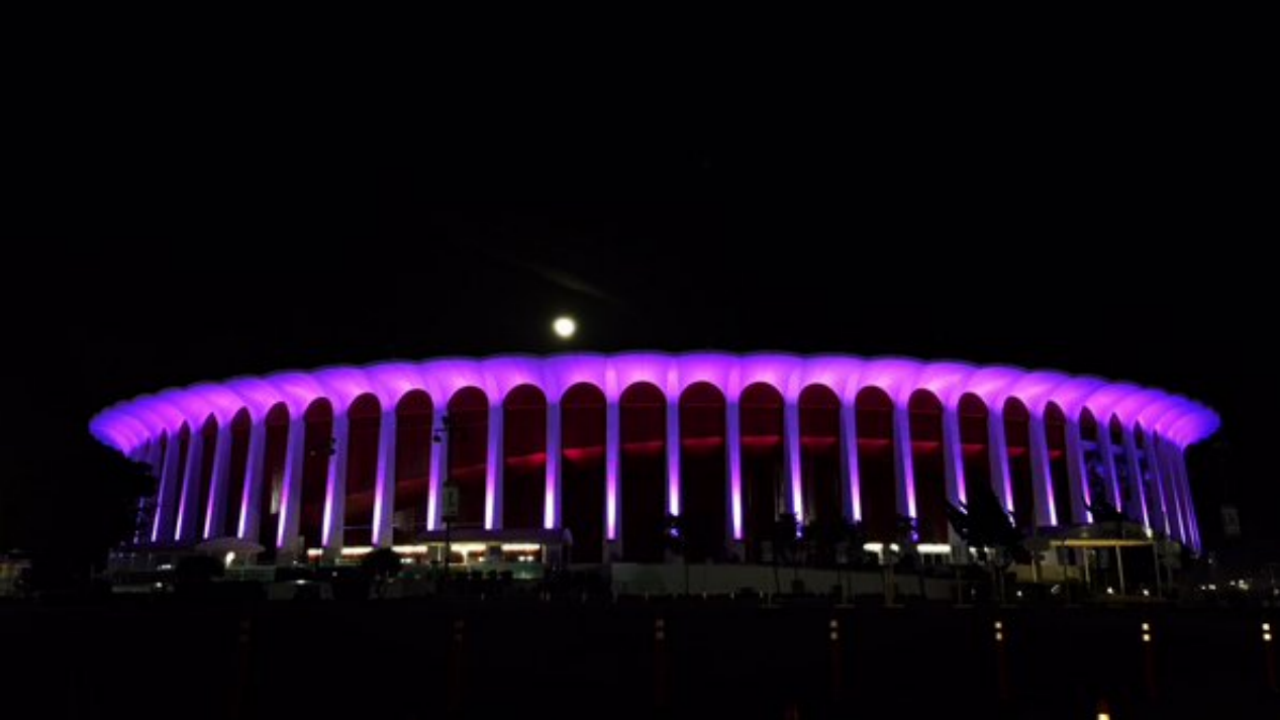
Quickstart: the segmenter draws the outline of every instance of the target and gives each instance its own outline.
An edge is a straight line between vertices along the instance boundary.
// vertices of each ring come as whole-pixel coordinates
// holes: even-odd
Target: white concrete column
[[[1110,421],[1104,422],[1100,421],[1098,425],[1098,446],[1106,479],[1112,490],[1111,502],[1118,511],[1123,512],[1124,506],[1122,492],[1116,467],[1113,446],[1111,440]]]
[[[606,539],[615,543],[615,549],[620,552],[621,535],[620,531],[622,518],[621,507],[620,407],[617,400],[610,400],[606,407],[606,501],[605,516]]]
[[[176,511],[176,501],[182,470],[179,465],[181,453],[181,432],[173,432],[168,435],[165,445],[164,458],[154,525],[151,538],[153,543],[169,543],[174,534]]]
[[[786,399],[784,407],[784,459],[786,471],[787,486],[790,490],[790,506],[787,511],[795,514],[798,525],[803,526],[805,519],[804,515],[802,461],[800,437],[800,429],[798,400]]]
[[[546,486],[544,504],[544,529],[552,529],[561,527],[563,522],[562,491],[562,417],[559,402],[548,402],[546,424]]]
[[[148,498],[140,497],[136,503],[134,531],[130,541],[133,545],[141,545],[144,532],[144,524],[146,520],[145,511]],[[149,441],[133,449],[126,457],[132,461],[141,463],[146,461]]]
[[[1031,468],[1033,489],[1033,500],[1035,504],[1035,522],[1040,526],[1057,526],[1057,515],[1052,484],[1052,469],[1050,463],[1046,426],[1042,413],[1032,410],[1029,423],[1029,437]]]
[[[503,525],[504,492],[503,487],[505,465],[503,447],[504,413],[503,403],[491,403],[489,409],[486,471],[485,528],[489,530],[502,529]]]
[[[944,406],[942,418],[942,448],[947,498],[951,504],[957,506],[967,502],[965,486],[965,472],[963,462],[960,422],[958,408]]]
[[[845,487],[844,496],[846,500],[844,509],[846,519],[852,522],[861,522],[862,518],[858,448],[855,408],[853,404],[841,402],[841,423],[843,450],[841,457],[842,465],[842,474],[845,479]]]
[[[231,453],[233,440],[230,421],[219,425],[215,450],[207,509],[203,524],[202,537],[206,539],[214,537],[216,533],[220,535],[224,526],[228,503],[233,501],[227,497],[229,482]]]
[[[397,443],[397,412],[394,405],[383,412],[380,420],[373,522],[372,531],[372,545],[381,548],[390,547],[393,543],[393,519],[395,506]],[[430,435],[425,440],[430,443]]]
[[[988,456],[991,472],[991,482],[992,488],[1002,507],[1011,514],[1014,510],[1012,486],[1008,460],[1007,442],[1002,407],[990,407],[988,411]]]
[[[1167,500],[1162,480],[1163,472],[1159,459],[1158,438],[1154,431],[1146,430],[1144,437],[1144,445],[1143,450],[1147,468],[1151,477],[1151,487],[1154,492],[1148,503],[1152,512],[1152,526],[1166,536],[1170,536],[1170,529]]]
[[[332,426],[333,452],[328,457],[326,492],[323,519],[321,544],[327,558],[335,558],[340,554],[344,541],[346,489],[349,460],[350,428],[350,419],[346,408],[334,413]]]
[[[730,521],[728,547],[733,548],[735,543],[743,540],[742,523],[742,501],[741,492],[742,472],[740,415],[740,405],[737,398],[732,398],[726,404],[727,505]]]
[[[1162,466],[1162,476],[1167,492],[1167,496],[1172,510],[1171,515],[1171,537],[1184,544],[1188,544],[1183,511],[1183,504],[1173,465],[1173,455],[1175,448],[1171,443],[1162,442],[1160,446],[1159,458]]]
[[[1196,551],[1201,550],[1201,537],[1199,537],[1199,517],[1196,513],[1196,496],[1192,495],[1192,476],[1187,467],[1187,448],[1182,447],[1176,456],[1178,463],[1178,472],[1183,480],[1183,495],[1188,501],[1184,503],[1187,508],[1187,520],[1192,530],[1192,540],[1196,545]]]
[[[1146,529],[1151,527],[1145,494],[1145,488],[1142,482],[1140,464],[1137,457],[1137,449],[1133,429],[1130,425],[1126,424],[1122,427],[1122,437],[1131,485],[1125,514],[1131,518],[1141,523]]]
[[[908,405],[895,402],[893,412],[893,435],[894,463],[897,494],[897,513],[915,519],[917,515],[914,481],[914,463],[910,425],[910,417]]]
[[[290,419],[288,432],[285,464],[278,526],[276,536],[277,549],[283,551],[276,556],[279,562],[286,563],[292,559],[291,552],[301,549],[296,547],[299,537],[300,526],[306,426],[305,417],[301,415]]]
[[[1067,417],[1065,426],[1066,448],[1066,463],[1073,519],[1076,524],[1084,524],[1092,520],[1086,506],[1093,504],[1090,498],[1084,461],[1084,452],[1080,426],[1077,418]]]
[[[155,531],[157,527],[157,523],[160,488],[160,482],[163,472],[163,454],[158,435],[148,441],[146,454],[144,460],[149,466],[149,474],[156,479],[156,489],[153,495],[142,499],[140,506],[144,507],[150,504],[150,518],[140,517],[140,524],[134,544],[140,544],[144,542],[154,542]],[[149,519],[150,527],[141,526],[141,522]]]
[[[202,516],[199,506],[200,485],[203,457],[204,433],[193,429],[189,436],[189,443],[185,465],[184,479],[179,506],[174,540],[179,542],[196,541],[197,520]]]
[[[666,444],[667,460],[667,508],[669,513],[673,515],[679,515],[681,507],[680,498],[680,462],[679,395],[674,398],[667,397],[667,440]]]
[[[146,461],[150,466],[151,475],[158,480],[162,477],[163,471],[163,449],[158,436],[150,441],[148,445],[148,452],[146,457]]]
[[[1198,518],[1195,510],[1193,494],[1191,490],[1187,468],[1184,448],[1178,447],[1173,456],[1175,472],[1180,484],[1183,497],[1183,505],[1186,518],[1185,522],[1189,532],[1189,537],[1192,547],[1198,552],[1201,548],[1200,535],[1198,525]]]
[[[1188,547],[1192,546],[1192,535],[1188,520],[1188,510],[1179,472],[1177,458],[1180,452],[1179,448],[1175,444],[1171,443],[1166,446],[1165,459],[1171,492],[1175,501],[1176,511],[1176,523],[1178,527],[1178,535],[1181,542]]]
[[[968,502],[963,456],[962,437],[958,406],[949,406],[944,403],[942,418],[942,450],[944,465],[945,489],[948,501],[952,506],[960,507]],[[965,552],[961,546],[961,541],[953,526],[948,521],[947,526],[948,543],[953,547],[953,552]]]
[[[1187,539],[1188,546],[1196,548],[1196,509],[1194,509],[1187,484],[1187,468],[1183,460],[1183,448],[1176,445],[1169,450],[1169,463],[1174,471],[1174,483],[1183,506],[1183,537]]]
[[[138,499],[136,508],[134,533],[131,538],[131,543],[136,546],[142,544],[144,534],[149,535],[150,528],[146,528],[145,524],[149,519],[146,513],[147,506],[153,499],[144,496]],[[149,465],[148,461],[152,442],[150,438],[134,448],[127,456],[133,462]]]
[[[250,430],[248,454],[245,470],[245,478],[242,497],[234,499],[240,511],[237,523],[237,536],[243,539],[257,542],[265,547],[270,547],[271,538],[259,538],[261,495],[264,491],[264,463],[266,444],[267,427],[265,418],[252,424]]]
[[[443,484],[448,478],[448,456],[450,439],[447,432],[442,431],[445,427],[446,408],[443,404],[433,408],[432,440],[433,444],[429,473],[427,529],[433,531],[443,528],[442,521],[443,506],[442,489]],[[441,442],[434,442],[438,433]]]

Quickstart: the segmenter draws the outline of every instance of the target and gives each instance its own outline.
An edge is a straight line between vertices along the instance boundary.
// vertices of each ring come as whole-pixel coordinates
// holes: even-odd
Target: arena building
[[[913,518],[921,546],[954,545],[946,504],[962,505],[981,488],[990,488],[1020,528],[1044,530],[1088,525],[1102,498],[1152,535],[1198,550],[1201,542],[1183,454],[1187,447],[1216,431],[1217,414],[1192,400],[1155,389],[1050,371],[907,359],[822,355],[633,352],[427,360],[285,372],[167,390],[115,405],[92,419],[93,435],[157,472],[159,493],[146,504],[137,550],[177,553],[223,537],[261,544],[262,561],[286,563],[306,553],[336,560],[387,545],[438,559],[446,528],[463,562],[471,552],[537,562],[571,542],[573,562],[662,562],[669,515],[678,517],[689,560],[757,562],[776,516],[793,512],[800,522],[857,521],[872,541],[892,541],[903,516]]]

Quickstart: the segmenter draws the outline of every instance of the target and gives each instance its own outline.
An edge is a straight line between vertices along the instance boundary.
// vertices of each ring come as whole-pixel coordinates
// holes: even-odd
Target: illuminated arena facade
[[[1185,448],[1215,432],[1217,414],[1192,400],[1155,389],[1057,372],[910,359],[823,355],[634,352],[398,362],[241,378],[160,392],[115,405],[92,419],[94,436],[158,472],[158,494],[144,505],[144,524],[135,544],[140,550],[181,552],[207,540],[232,537],[261,544],[272,563],[295,559],[303,552],[335,558],[380,546],[424,547],[441,536],[446,498],[457,498],[448,523],[458,538],[517,544],[572,535],[574,562],[661,562],[667,513],[680,516],[690,559],[755,561],[778,513],[794,513],[801,522],[841,519],[860,522],[871,540],[891,541],[900,516],[915,517],[919,543],[952,543],[945,504],[963,504],[981,484],[989,488],[1023,529],[1088,525],[1099,492],[1134,523],[1198,551],[1200,540],[1184,457]]]

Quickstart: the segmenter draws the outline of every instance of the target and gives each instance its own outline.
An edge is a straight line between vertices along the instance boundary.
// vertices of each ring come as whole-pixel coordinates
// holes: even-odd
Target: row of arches
[[[280,402],[264,415],[256,451],[250,413],[241,408],[222,429],[212,415],[196,430],[185,424],[171,437],[163,434],[141,452],[163,467],[162,487],[152,533],[154,543],[234,535],[285,544],[295,533],[303,547],[409,542],[439,525],[438,483],[449,482],[459,489],[458,525],[523,529],[566,527],[572,531],[579,560],[599,559],[606,540],[620,540],[626,558],[644,562],[662,557],[664,519],[669,511],[682,515],[691,559],[718,558],[734,539],[746,540],[749,555],[780,512],[799,509],[802,522],[857,518],[872,538],[892,538],[899,514],[915,517],[921,542],[947,541],[946,502],[960,503],[991,487],[1021,526],[1086,522],[1082,508],[1100,493],[1146,524],[1158,495],[1157,519],[1182,535],[1184,497],[1170,510],[1153,434],[1138,426],[1127,432],[1116,416],[1101,424],[1087,408],[1075,419],[1081,439],[1073,449],[1064,410],[1050,402],[1038,418],[1016,397],[993,409],[974,393],[959,397],[949,439],[943,402],[930,390],[916,390],[900,408],[882,388],[865,386],[846,407],[832,388],[816,384],[802,388],[791,407],[777,388],[764,382],[747,385],[733,404],[715,384],[692,383],[672,402],[656,384],[638,381],[621,391],[617,405],[617,468],[610,468],[609,408],[604,391],[589,383],[574,384],[551,406],[542,390],[528,383],[509,390],[498,406],[478,387],[462,387],[439,408],[425,390],[411,390],[389,409],[372,394],[359,395],[345,409],[319,397],[297,418]],[[377,538],[378,504],[385,502],[392,536]],[[1074,451],[1088,474],[1073,487],[1069,458]],[[287,504],[292,496],[298,504],[291,526]],[[298,487],[289,487],[291,462]]]

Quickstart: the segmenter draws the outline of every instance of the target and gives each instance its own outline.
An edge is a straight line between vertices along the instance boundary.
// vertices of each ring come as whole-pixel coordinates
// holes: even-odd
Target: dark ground
[[[1105,698],[1115,717],[1276,717],[1280,696],[1266,690],[1266,665],[1258,612],[1131,610],[947,610],[803,607],[784,609],[708,604],[441,604],[389,601],[374,603],[272,603],[242,606],[190,605],[169,601],[70,607],[0,605],[0,646],[4,647],[6,708],[36,707],[40,718],[128,718],[323,717],[782,718],[793,703],[805,718],[853,717],[874,709],[874,716],[1084,718]],[[1152,625],[1150,674],[1140,637],[1142,621]],[[1004,644],[994,642],[993,622],[1003,622]],[[655,620],[664,622],[662,642],[655,639]],[[838,622],[838,639],[830,640],[831,621]]]

